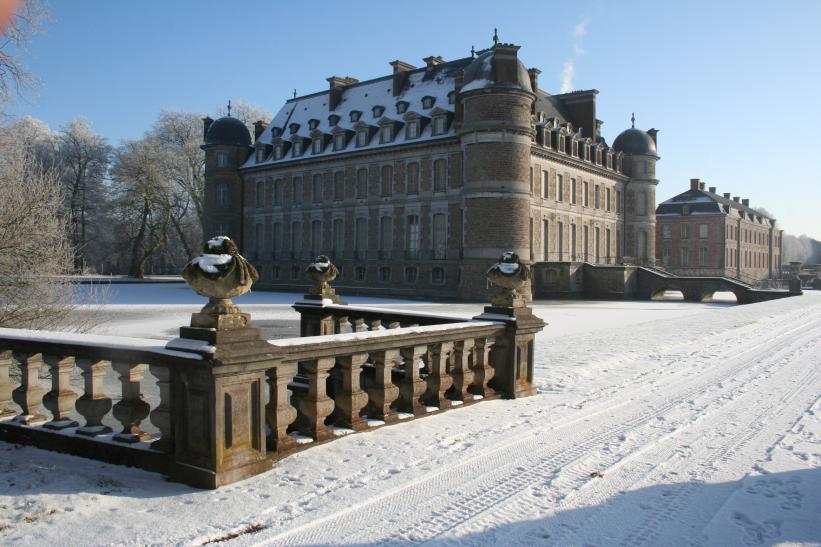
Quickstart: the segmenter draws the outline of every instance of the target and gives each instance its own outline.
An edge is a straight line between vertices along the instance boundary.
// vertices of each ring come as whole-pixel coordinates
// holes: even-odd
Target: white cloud
[[[587,29],[588,19],[585,19],[579,23],[574,27],[573,36],[576,38],[581,38],[587,35]]]
[[[565,93],[569,92],[573,90],[573,80],[575,69],[573,61],[568,61],[564,63],[561,78],[562,82],[561,87],[561,93]]]

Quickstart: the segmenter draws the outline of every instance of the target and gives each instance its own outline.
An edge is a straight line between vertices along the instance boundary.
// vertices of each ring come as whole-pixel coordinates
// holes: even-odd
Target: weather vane
[[[296,98],[297,96],[297,92],[296,88],[294,88],[293,93],[293,98]]]
[[[231,114],[231,102],[229,99],[227,107],[227,114],[230,118]]]
[[[631,118],[631,120],[632,128],[635,128],[635,113],[632,113]]]
[[[471,47],[471,56],[472,58],[475,57],[475,49],[473,45]]]
[[[494,32],[493,39],[494,45],[497,45],[499,41],[497,29],[498,28],[494,28]]]

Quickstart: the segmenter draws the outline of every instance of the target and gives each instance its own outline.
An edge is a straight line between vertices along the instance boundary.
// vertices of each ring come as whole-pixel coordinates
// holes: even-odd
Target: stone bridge
[[[710,302],[715,292],[732,292],[739,304],[754,303],[791,296],[795,294],[784,290],[760,290],[734,279],[723,277],[678,276],[657,270],[644,267],[637,267],[637,297],[641,299],[650,299],[659,298],[667,291],[681,291],[685,301],[704,302]]]

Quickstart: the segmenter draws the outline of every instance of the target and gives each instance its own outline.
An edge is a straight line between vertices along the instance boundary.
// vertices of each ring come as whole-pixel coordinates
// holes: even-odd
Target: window
[[[688,266],[689,264],[689,250],[687,247],[683,247],[681,248],[680,249],[680,266]]]
[[[455,104],[455,100],[456,92],[454,91],[452,91],[448,93],[448,104]]]
[[[669,266],[670,264],[671,251],[670,247],[664,247],[662,250],[662,262],[665,266]]]
[[[281,223],[277,222],[272,225],[272,257],[275,258],[282,252],[282,227]],[[278,278],[278,274],[276,277]]]
[[[385,283],[389,283],[391,280],[391,268],[386,266],[379,267],[379,278],[380,282]]]
[[[595,185],[594,188],[594,208],[599,209],[601,205],[600,202],[600,189],[599,185]]]
[[[374,119],[382,116],[384,112],[384,107],[382,106],[374,106],[372,110]]]
[[[341,256],[344,249],[345,234],[344,229],[344,222],[342,218],[338,218],[333,220],[332,231],[333,248],[331,249],[335,257]]]
[[[344,149],[346,144],[346,135],[343,133],[337,133],[334,137],[334,150],[336,151]]]
[[[533,194],[534,190],[534,170],[532,166],[531,165],[529,172],[529,179],[530,193]]]
[[[565,136],[560,134],[558,143],[560,152],[565,152]]]
[[[583,229],[583,257],[585,261],[589,260],[589,226],[584,224]]]
[[[703,247],[699,248],[699,266],[704,266],[706,265],[707,257],[707,249],[706,247]]]
[[[216,154],[217,166],[223,168],[228,166],[228,152],[224,151],[218,151]]]
[[[299,258],[302,248],[302,229],[301,222],[296,221],[292,223],[291,240],[291,248],[292,254],[294,258]]]
[[[313,140],[312,147],[312,153],[316,154],[321,153],[323,149],[323,145],[322,141],[323,137],[318,137]]]
[[[617,190],[616,191],[616,211],[617,213],[621,212],[621,191]]]
[[[293,185],[293,203],[298,205],[303,203],[303,190],[302,177],[296,176],[298,177],[294,177],[292,187]]]
[[[313,176],[312,194],[313,202],[318,203],[322,201],[323,197],[323,184],[322,175],[318,174]]]
[[[440,285],[445,283],[446,279],[445,272],[444,268],[440,267],[436,267],[431,270],[431,284]]]
[[[314,130],[318,127],[319,121],[320,120],[314,119],[310,119],[309,122],[309,128],[310,130]]]
[[[263,233],[264,227],[260,222],[255,225],[255,230],[254,234],[255,236],[254,241],[254,245],[256,257],[260,257],[262,254],[264,246],[264,237]]]
[[[264,145],[261,145],[256,151],[256,163],[261,163],[265,158],[265,152]]]
[[[271,269],[271,275],[272,279],[277,280],[279,280],[281,275],[281,270],[280,266],[276,265],[273,265]]]
[[[682,207],[682,215],[689,215],[690,213],[690,207],[689,205],[685,205],[683,206]]]
[[[274,186],[273,205],[277,206],[281,206],[283,203],[283,183],[282,179],[276,179],[274,182]]]
[[[356,147],[362,147],[367,145],[369,140],[368,135],[368,129],[362,129],[357,132],[356,137]]]
[[[368,246],[368,242],[367,219],[364,217],[357,217],[355,224],[355,250],[360,258],[363,258]]]
[[[424,109],[428,109],[432,107],[435,101],[435,97],[427,96],[422,98],[422,105]]]
[[[416,215],[411,215],[407,217],[406,234],[406,249],[408,252],[408,258],[417,258],[420,245],[420,230],[419,217]]]
[[[393,125],[385,125],[381,127],[380,138],[381,143],[390,143],[393,139]]]
[[[320,255],[322,251],[322,222],[319,220],[313,220],[311,223],[311,250],[312,256]]]
[[[570,255],[571,260],[578,260],[576,242],[577,244],[577,231],[576,224],[572,222],[571,226],[570,237]]]
[[[560,175],[557,175],[557,201],[561,202],[562,201],[564,200],[564,196],[563,175],[558,174]]]
[[[447,222],[446,215],[442,213],[433,214],[433,243],[434,259],[445,259],[447,256]]]
[[[680,235],[681,239],[688,239],[689,237],[689,225],[687,224],[681,224],[680,227]]]
[[[418,269],[415,267],[406,267],[404,271],[404,275],[406,283],[416,283],[418,280]]]
[[[585,207],[589,207],[589,185],[588,181],[584,181],[583,184],[583,206]]]
[[[444,116],[436,116],[433,121],[433,135],[440,135],[446,133],[446,120]]]
[[[291,278],[295,280],[299,279],[301,271],[300,272],[300,267],[296,265],[293,265],[291,269]]]
[[[607,263],[611,263],[611,231],[608,227],[605,232],[605,245],[606,247],[605,252],[606,252],[605,256]]]
[[[357,171],[356,188],[356,198],[365,198],[367,195],[367,185],[368,173],[367,169],[362,168]]]
[[[229,235],[230,231],[229,225],[226,223],[216,223],[214,226],[214,231],[213,235],[216,236],[225,235]]]
[[[594,241],[595,263],[601,263],[601,255],[600,228],[595,226],[594,231]]]
[[[708,237],[708,225],[706,224],[700,224],[699,227],[699,238],[704,239]]]
[[[529,220],[529,249],[530,257],[531,261],[535,261],[535,236],[534,223],[534,219],[531,217]]]
[[[647,215],[647,194],[644,192],[638,192],[637,196],[638,210],[638,215]]]
[[[264,182],[259,180],[256,184],[256,207],[263,207],[265,202],[264,197]]]
[[[542,171],[542,199],[549,199],[549,172],[545,170],[546,171]]]
[[[557,226],[557,248],[558,260],[561,261],[564,259],[563,254],[563,223],[558,221]]]
[[[352,123],[357,122],[360,120],[361,115],[361,111],[352,111],[350,114],[350,120]]]
[[[606,209],[608,212],[611,211],[611,190],[610,188],[606,188]]]
[[[277,160],[281,160],[283,156],[283,144],[282,146],[281,144],[274,147],[274,159]],[[263,150],[263,160],[264,158],[264,148]]]
[[[672,237],[672,226],[668,224],[663,224],[662,227],[662,235],[663,239],[671,239]]]
[[[335,114],[333,114],[328,117],[329,125],[330,127],[334,127],[337,126],[340,120],[340,116]]]
[[[228,184],[225,182],[220,182],[215,185],[215,203],[218,208],[225,208],[229,206]]]
[[[344,199],[344,171],[338,171],[334,173],[334,200],[339,201]]]
[[[408,104],[409,103],[405,101],[401,101],[397,103],[396,104],[396,110],[397,114],[404,114],[407,110]]]
[[[292,147],[293,152],[293,156],[296,157],[301,156],[303,151],[302,146],[303,144],[301,139],[294,141]]]
[[[414,139],[419,137],[419,120],[413,120],[408,122],[407,129],[407,139]]]
[[[366,278],[366,268],[361,266],[359,266],[355,268],[355,277],[356,281],[364,281]]]
[[[379,250],[385,252],[392,250],[393,220],[391,216],[384,216],[380,218],[380,229]]]
[[[419,190],[419,163],[409,163],[407,166],[407,194],[417,194]]]
[[[446,189],[446,159],[438,159],[433,162],[434,188],[434,192],[444,192]]]
[[[387,165],[382,167],[381,172],[381,196],[392,196],[393,176],[393,169],[391,165]]]
[[[571,178],[571,203],[576,205],[577,201],[577,183],[575,178]]]
[[[545,218],[542,222],[542,253],[544,262],[549,260],[549,244],[548,246],[549,238],[549,221]]]

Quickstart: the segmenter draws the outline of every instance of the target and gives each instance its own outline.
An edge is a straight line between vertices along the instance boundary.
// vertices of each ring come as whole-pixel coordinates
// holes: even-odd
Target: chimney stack
[[[725,192],[724,194],[723,192],[723,197],[728,200],[731,199],[731,194],[729,192]]]
[[[705,190],[706,184],[705,182],[699,182],[699,190]]]
[[[358,80],[347,76],[343,78],[336,75],[326,79],[329,83],[329,111],[333,111],[341,103],[343,91],[344,91],[345,87],[358,83]]]
[[[690,189],[693,190],[698,190],[699,188],[700,180],[697,178],[694,178],[690,179]]]
[[[441,64],[445,62],[441,56],[430,56],[422,59],[426,64],[427,68],[431,68]]]
[[[709,187],[709,192],[715,194],[717,189],[716,187]]]
[[[647,134],[651,137],[655,145],[657,146],[657,134],[659,130],[655,129],[656,128],[652,128],[648,130],[647,129]]]
[[[538,68],[529,68],[528,71],[532,91],[535,93],[538,88],[538,77],[541,72]]]
[[[265,121],[259,120],[254,123],[254,137],[255,141],[259,139],[266,127]]]
[[[745,198],[746,199],[742,199],[742,203],[745,207],[749,207],[750,205],[750,200]]]
[[[395,60],[389,64],[393,67],[393,83],[392,88],[393,96],[395,97],[401,94],[407,84],[408,76],[408,72],[416,69],[416,67],[408,63],[399,60]]]
[[[211,117],[207,116],[206,117],[202,119],[203,123],[203,141],[205,141],[208,130],[213,122],[214,121]]]
[[[733,196],[733,201],[737,203],[741,202],[740,201],[740,197],[738,196]]]

